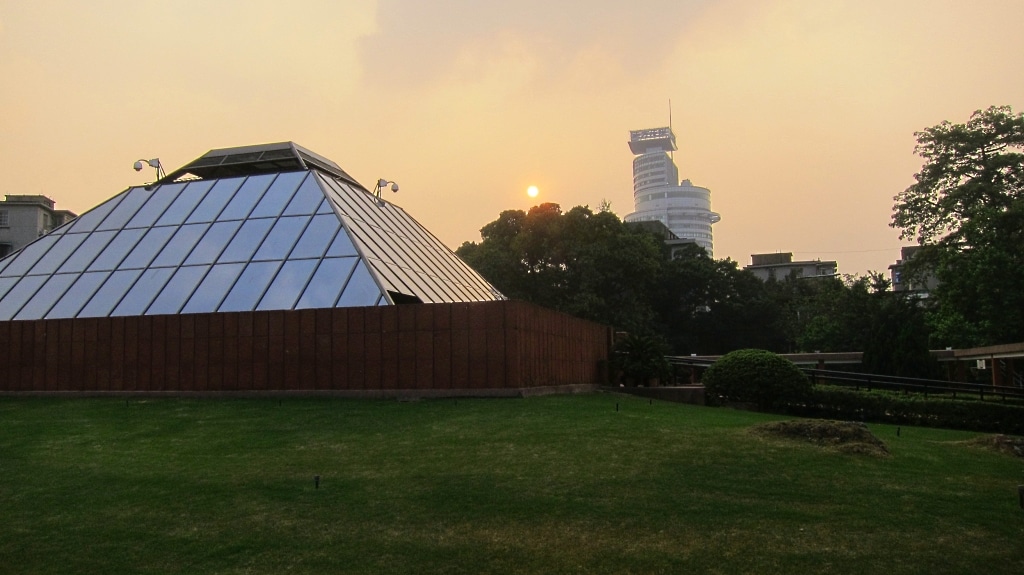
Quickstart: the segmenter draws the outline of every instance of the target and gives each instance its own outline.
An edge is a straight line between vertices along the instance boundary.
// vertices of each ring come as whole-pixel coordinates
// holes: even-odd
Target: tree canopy
[[[896,197],[891,225],[901,230],[901,238],[915,240],[923,247],[909,264],[908,271],[911,275],[934,274],[940,283],[934,292],[936,302],[930,318],[937,344],[963,346],[995,344],[1024,340],[1024,159],[1024,114],[1014,114],[1008,105],[976,111],[965,124],[954,124],[947,121],[915,134],[918,142],[915,150],[925,161],[913,184]]]

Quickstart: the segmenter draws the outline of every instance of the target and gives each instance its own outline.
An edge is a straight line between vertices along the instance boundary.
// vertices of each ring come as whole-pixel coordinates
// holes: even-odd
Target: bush
[[[1024,435],[1024,407],[1003,402],[925,397],[919,394],[902,394],[890,391],[858,391],[846,388],[827,386],[816,386],[808,398],[781,406],[784,412],[805,417],[850,420],[901,425],[910,425],[1006,434]]]
[[[631,334],[616,345],[616,368],[621,371],[625,384],[633,386],[648,385],[654,381],[666,378],[670,375],[670,367],[665,357],[666,350],[664,344],[658,339],[652,336],[636,335]]]
[[[721,357],[705,371],[701,381],[705,384],[707,403],[713,405],[723,402],[747,402],[756,403],[759,409],[766,410],[782,402],[797,401],[809,395],[811,390],[811,384],[807,377],[790,361],[772,352],[754,349],[746,349],[731,352]]]

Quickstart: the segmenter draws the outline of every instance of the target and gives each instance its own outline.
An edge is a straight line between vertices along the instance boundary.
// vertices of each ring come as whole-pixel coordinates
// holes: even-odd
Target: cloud
[[[470,82],[492,73],[510,60],[530,62],[533,81],[546,83],[580,76],[578,68],[581,64],[591,69],[598,66],[614,67],[629,75],[641,75],[657,68],[671,55],[673,44],[707,5],[710,0],[641,0],[634,2],[603,0],[521,0],[505,3],[492,3],[475,0],[439,0],[432,2],[413,0],[381,0],[377,7],[377,32],[360,39],[359,59],[365,80],[375,85],[393,88],[414,88],[455,79]]]

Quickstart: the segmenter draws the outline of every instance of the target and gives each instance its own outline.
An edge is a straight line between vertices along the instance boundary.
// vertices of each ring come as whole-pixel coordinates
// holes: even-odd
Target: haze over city
[[[127,187],[153,180],[153,171],[132,171],[135,160],[160,157],[168,173],[213,148],[291,140],[332,159],[367,187],[381,177],[400,183],[401,192],[388,195],[452,248],[479,239],[479,229],[507,209],[524,209],[543,201],[597,207],[604,199],[621,218],[633,210],[629,130],[668,125],[670,98],[680,176],[712,190],[712,207],[723,219],[714,226],[715,256],[749,264],[751,253],[793,252],[797,259],[835,259],[841,274],[883,270],[899,256],[898,231],[889,227],[893,196],[911,184],[922,160],[913,154],[914,132],[944,121],[965,122],[974,110],[1001,104],[1024,110],[1023,2],[1018,0],[942,1],[690,0],[521,2],[498,5],[462,0],[416,2],[411,0],[270,2],[261,0],[105,1],[0,2],[0,194],[45,194],[60,208],[82,213]]]

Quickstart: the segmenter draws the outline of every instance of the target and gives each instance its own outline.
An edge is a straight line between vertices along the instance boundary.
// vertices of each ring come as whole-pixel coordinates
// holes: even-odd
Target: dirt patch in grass
[[[1011,436],[1007,435],[998,434],[992,435],[981,436],[966,442],[970,445],[1018,457],[1024,458],[1024,437]]]
[[[889,452],[885,444],[871,433],[863,423],[826,420],[795,420],[761,424],[751,428],[752,433],[761,437],[778,438],[807,442],[842,453],[883,457],[888,456]]]

